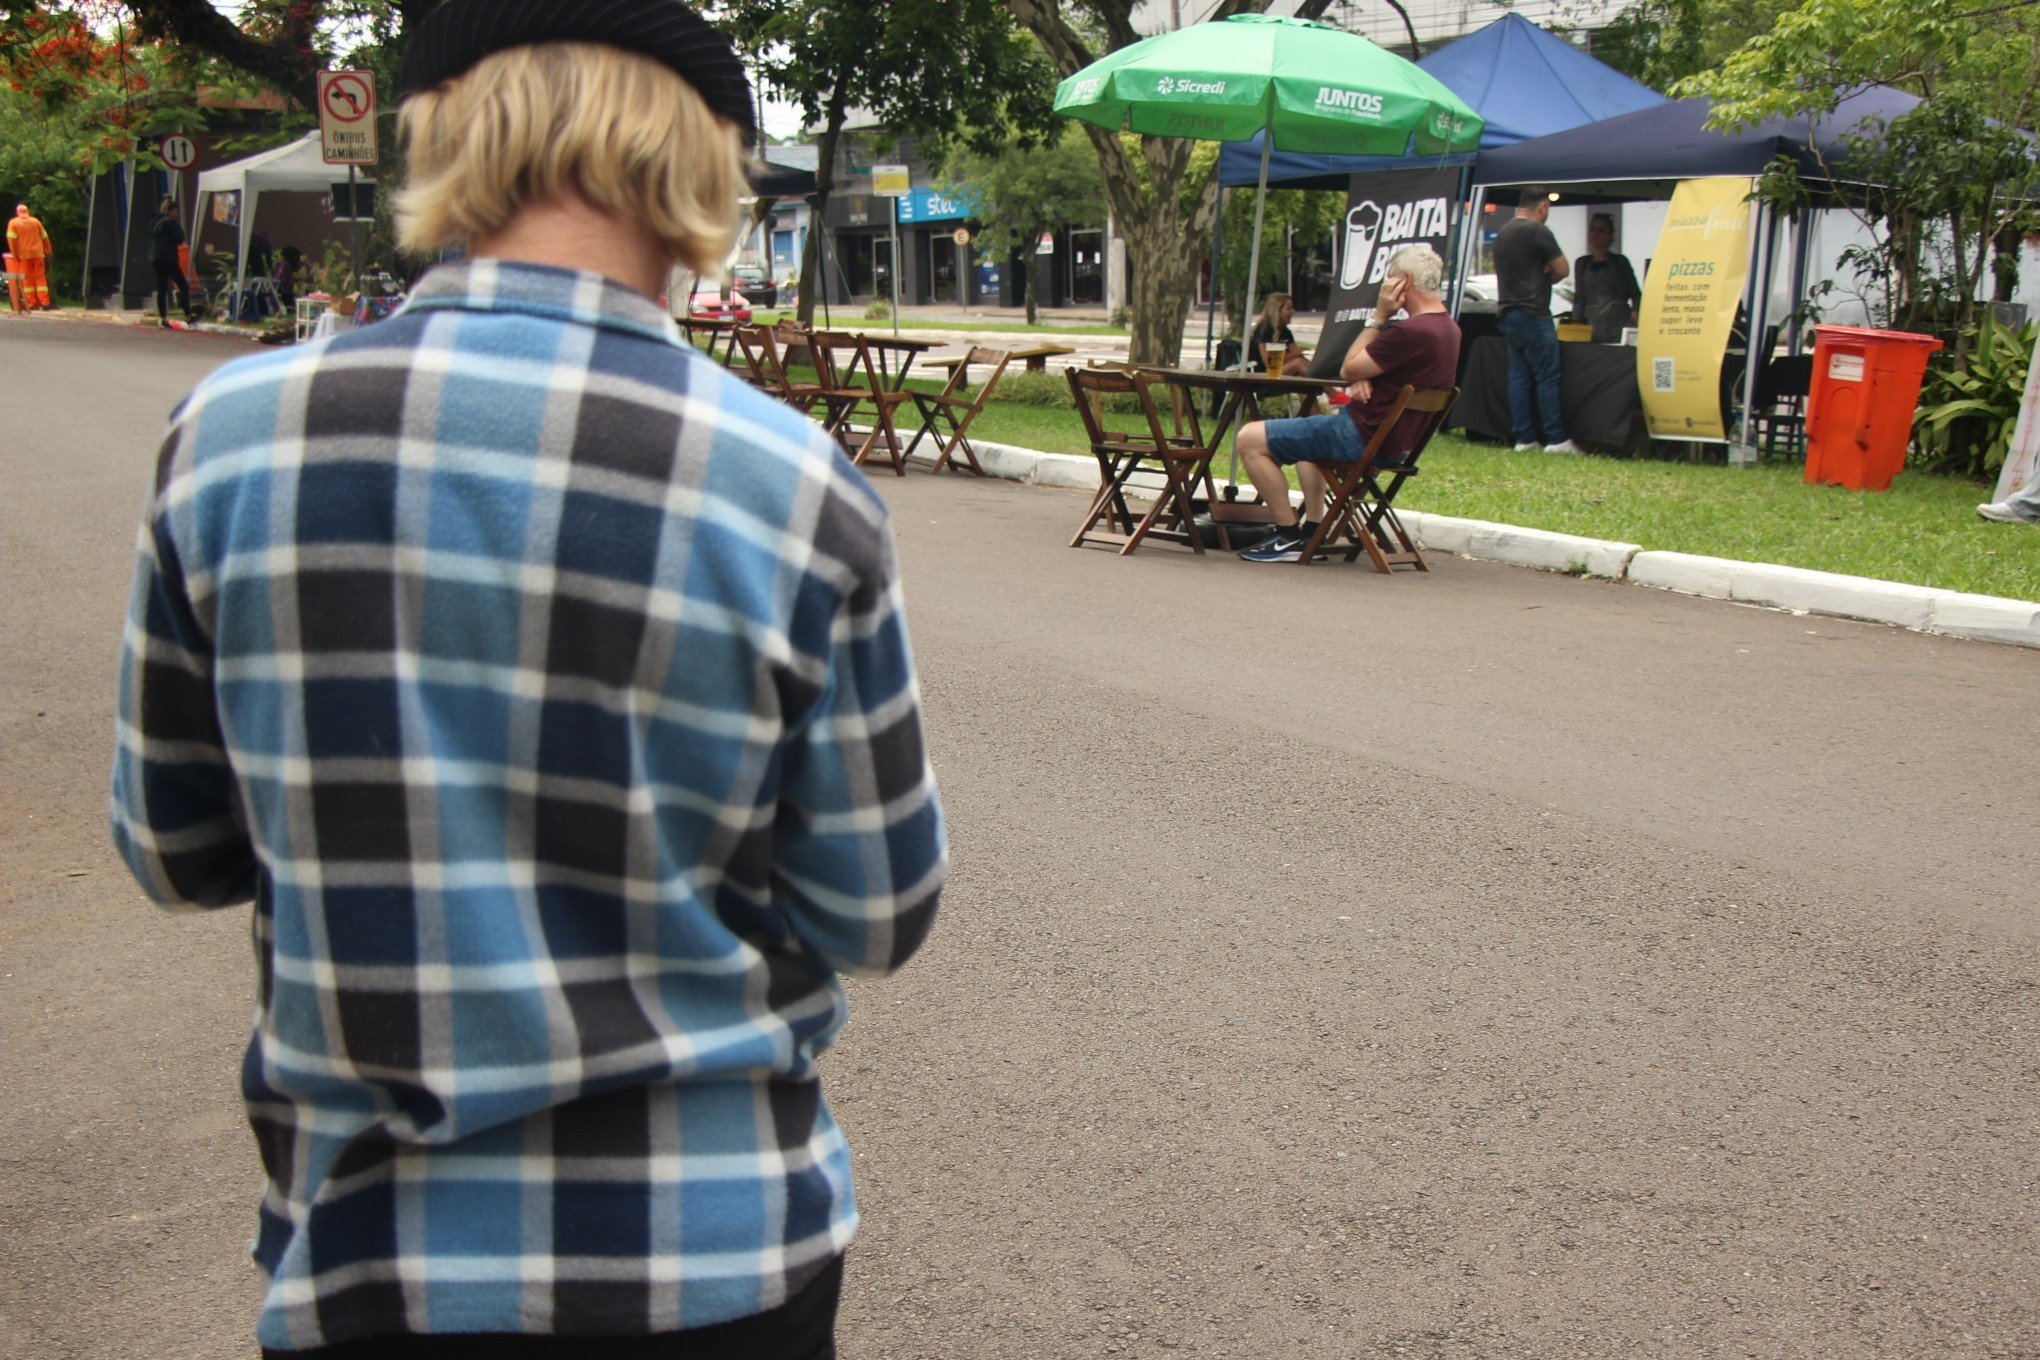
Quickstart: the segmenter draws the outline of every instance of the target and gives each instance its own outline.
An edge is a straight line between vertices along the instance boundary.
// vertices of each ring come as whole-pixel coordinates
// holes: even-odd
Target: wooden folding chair
[[[1200,556],[1206,548],[1194,518],[1193,494],[1201,477],[1208,482],[1208,465],[1215,450],[1203,441],[1191,402],[1187,427],[1181,434],[1167,431],[1152,396],[1151,385],[1160,379],[1149,373],[1111,368],[1071,368],[1067,373],[1075,402],[1100,470],[1101,485],[1070,545],[1075,548],[1089,542],[1119,543],[1121,556],[1133,553],[1150,534],[1183,539]],[[1127,500],[1127,480],[1144,461],[1158,463],[1165,483],[1144,515],[1137,520]],[[1133,394],[1146,431],[1111,431],[1104,424],[1103,403],[1108,396]],[[1221,547],[1229,547],[1223,525],[1216,527]]]
[[[763,349],[771,343],[770,330],[763,326],[740,325],[732,329],[724,358],[725,366],[746,382],[772,395],[779,396],[779,390],[771,375],[772,366],[763,358]]]
[[[1318,552],[1344,535],[1355,540],[1344,560],[1354,562],[1364,550],[1378,571],[1388,575],[1397,564],[1429,571],[1419,549],[1395,513],[1393,503],[1403,483],[1417,472],[1417,461],[1459,397],[1459,388],[1421,392],[1407,385],[1374,433],[1359,459],[1349,463],[1309,460],[1325,477],[1331,499],[1319,526],[1300,554],[1299,563],[1307,566]],[[1405,418],[1423,422],[1406,454],[1391,463],[1376,464],[1389,438]]]
[[[1011,357],[1008,351],[975,346],[952,370],[943,389],[938,393],[908,392],[918,410],[922,423],[905,450],[910,456],[923,437],[932,431],[940,450],[931,470],[938,473],[952,466],[953,456],[960,451],[974,474],[986,476],[967,437],[968,428],[987,402]],[[980,387],[974,400],[962,395],[972,365],[992,365],[991,374]]]
[[[832,380],[849,403],[836,433],[857,466],[864,466],[874,450],[883,445],[895,475],[905,476],[905,450],[896,427],[896,412],[910,400],[910,393],[889,383],[886,368],[875,355],[867,337],[861,335],[816,332],[818,372],[824,360],[819,356],[825,352],[837,357],[847,352],[855,356],[846,364],[839,364]],[[850,415],[859,405],[868,406],[871,423],[859,442],[850,426]]]
[[[807,415],[822,398],[823,390],[820,384],[794,380],[788,376],[779,338],[770,327],[752,326],[738,332],[737,342],[747,361],[758,375],[752,380],[756,386]]]
[[[871,394],[867,374],[869,359],[860,337],[847,332],[813,331],[803,337],[814,366],[820,394],[818,402],[823,408],[821,422],[825,430],[837,439],[847,453],[855,459],[863,452],[856,443],[851,421],[860,404],[868,400]]]

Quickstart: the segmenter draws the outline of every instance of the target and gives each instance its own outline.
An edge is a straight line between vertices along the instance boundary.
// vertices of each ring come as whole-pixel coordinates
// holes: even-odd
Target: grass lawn
[[[2040,529],[1983,522],[1973,511],[1976,504],[1991,497],[1988,485],[1908,469],[1884,493],[1805,485],[1798,464],[1778,463],[1753,469],[1596,456],[1562,457],[1440,436],[1426,454],[1422,473],[1407,485],[1398,500],[1408,508],[1641,544],[1645,548],[1781,564],[2018,599],[2040,600]],[[973,432],[994,441],[1052,452],[1083,454],[1089,449],[1074,411],[994,402],[981,414]]]
[[[1978,518],[1973,507],[1990,497],[1990,488],[1967,480],[1907,470],[1882,494],[1806,485],[1795,462],[1742,469],[1696,464],[1523,453],[1449,437],[1434,442],[1417,477],[1398,499],[1421,510],[1638,543],[1645,547],[1788,565],[2018,599],[2040,600],[2040,527],[1997,525]]]
[[[1988,485],[1911,470],[1903,471],[1885,493],[1805,485],[1799,464],[1782,462],[1745,470],[1698,463],[1523,452],[1443,434],[1427,450],[1420,475],[1406,485],[1397,502],[1406,508],[1639,544],[1643,547],[1806,568],[2040,602],[2040,528],[1983,522],[1973,508],[1991,495]],[[1086,455],[1089,447],[1075,410],[995,400],[978,416],[971,433],[983,439],[1047,452]],[[935,391],[938,381],[917,378],[910,385]],[[899,417],[904,430],[912,431],[911,408]]]

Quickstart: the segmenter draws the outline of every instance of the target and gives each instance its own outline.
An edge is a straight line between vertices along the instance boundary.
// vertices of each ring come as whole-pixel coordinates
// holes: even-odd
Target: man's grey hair
[[[1396,250],[1390,257],[1385,272],[1402,275],[1414,290],[1431,296],[1442,295],[1445,265],[1439,254],[1427,244],[1412,244]]]

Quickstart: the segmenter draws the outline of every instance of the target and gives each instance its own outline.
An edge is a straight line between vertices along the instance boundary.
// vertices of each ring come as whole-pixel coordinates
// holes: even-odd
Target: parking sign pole
[[[358,238],[358,196],[356,167],[351,162],[348,167],[349,202],[348,209],[350,252],[356,295],[364,291],[361,275],[361,263]]]
[[[891,255],[892,317],[893,333],[896,339],[899,333],[900,285],[901,262],[898,228],[899,214],[898,210],[899,198],[894,196],[891,200],[892,208],[891,231]]]

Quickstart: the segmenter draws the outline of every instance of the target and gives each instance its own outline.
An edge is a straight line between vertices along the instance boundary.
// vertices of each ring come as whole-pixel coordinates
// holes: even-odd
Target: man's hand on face
[[[1378,292],[1374,318],[1377,324],[1385,323],[1403,309],[1406,298],[1406,279],[1398,274],[1385,277]]]

